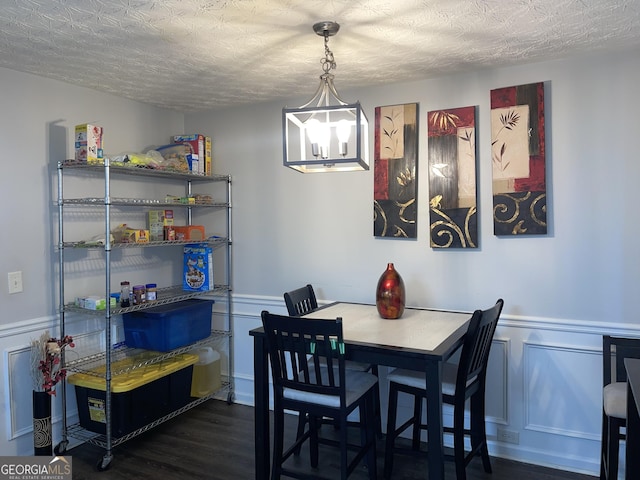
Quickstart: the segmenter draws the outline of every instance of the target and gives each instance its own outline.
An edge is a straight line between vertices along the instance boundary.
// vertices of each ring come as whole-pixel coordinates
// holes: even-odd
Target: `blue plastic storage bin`
[[[166,352],[190,344],[207,337],[211,334],[212,300],[189,299],[183,301],[123,314],[123,320],[126,346],[159,351]]]

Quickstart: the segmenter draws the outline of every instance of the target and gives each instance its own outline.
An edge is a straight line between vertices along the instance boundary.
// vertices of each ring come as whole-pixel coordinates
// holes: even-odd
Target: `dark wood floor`
[[[96,464],[103,456],[104,450],[95,446],[83,444],[66,452],[73,458],[73,478],[78,480],[175,479],[246,480],[254,477],[253,408],[214,400],[205,403],[115,448],[114,457],[108,469],[102,472],[96,471]],[[468,480],[593,480],[593,477],[524,464],[492,457],[493,475],[484,473],[480,459],[473,459],[467,470]],[[398,480],[426,479],[426,458],[398,455],[395,462],[393,479]],[[328,479],[340,478],[334,449],[321,450],[321,474]],[[292,460],[309,471],[307,449],[299,457]],[[349,479],[363,480],[368,478],[366,470],[361,466]],[[446,462],[446,479],[455,479],[455,474],[452,462]],[[378,477],[382,478],[383,441],[377,454],[379,458]],[[295,435],[295,416],[286,423],[290,436]]]

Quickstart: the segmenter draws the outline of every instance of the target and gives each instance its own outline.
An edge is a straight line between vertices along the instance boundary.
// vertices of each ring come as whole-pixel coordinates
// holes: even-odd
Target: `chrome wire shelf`
[[[111,374],[114,376],[125,374],[137,369],[162,362],[177,355],[189,352],[203,346],[219,343],[222,339],[231,337],[231,333],[227,331],[216,330],[212,330],[211,335],[206,338],[188,345],[166,352],[158,352],[125,346],[112,349],[111,354],[111,361],[112,363],[129,358],[136,358],[136,362],[128,365],[124,368],[116,369],[112,369]],[[65,362],[65,367],[69,372],[82,373],[98,377],[104,377],[104,373],[101,369],[106,366],[106,352],[102,351],[69,362]]]
[[[107,202],[104,197],[87,197],[81,198],[65,199],[61,201],[61,205],[76,205],[102,207],[106,205],[116,206],[149,207],[184,207],[227,208],[229,204],[222,202],[211,202],[196,200],[190,203],[186,202],[167,202],[163,200],[135,198],[127,198],[113,197]]]
[[[127,307],[110,307],[110,315],[117,315],[130,312],[137,311],[198,297],[222,296],[229,292],[229,287],[226,285],[215,285],[213,290],[192,292],[184,291],[181,286],[175,286],[160,288],[157,289],[157,300]],[[64,305],[64,312],[79,312],[85,314],[104,316],[106,310],[92,310],[79,307],[72,303]]]
[[[128,166],[117,163],[110,163],[109,166],[111,173],[126,175],[138,175],[148,177],[150,176],[163,178],[205,182],[228,181],[230,177],[227,175],[214,174],[210,175],[201,175],[189,172],[176,170],[162,170],[153,168],[146,166]],[[82,170],[86,172],[94,172],[98,175],[104,175],[104,164],[88,164],[71,159],[59,163],[59,167],[70,170]]]
[[[104,337],[102,352],[85,351],[81,358],[63,359],[65,368],[73,375],[83,373],[93,376],[104,383],[104,426],[112,425],[112,378],[135,371],[144,372],[144,368],[198,348],[209,346],[227,353],[226,375],[221,371],[222,385],[217,392],[202,398],[191,398],[188,404],[123,436],[115,437],[111,428],[106,428],[104,435],[90,431],[79,425],[67,425],[66,402],[66,388],[61,388],[63,410],[62,439],[55,449],[56,454],[66,452],[69,436],[106,449],[97,466],[99,471],[106,470],[114,458],[112,448],[210,399],[225,399],[229,403],[233,402],[234,382],[233,373],[233,337],[231,271],[231,175],[202,175],[182,170],[164,170],[116,162],[106,157],[102,163],[90,164],[68,160],[57,161],[58,194],[57,199],[58,240],[57,244],[59,267],[58,271],[60,332],[64,334],[67,311],[80,319],[88,319]],[[65,293],[65,249],[103,251],[105,282],[105,296],[110,296],[112,250],[164,246],[177,249],[186,244],[204,244],[212,248],[223,246],[226,253],[223,284],[215,284],[211,291],[184,291],[182,284],[157,289],[157,299],[151,302],[123,307],[107,304],[105,310],[92,310],[81,308],[69,302],[73,297]],[[216,310],[215,314],[224,313],[225,318],[220,330],[208,330],[209,337],[168,352],[157,352],[124,346],[115,335],[112,316],[138,311],[194,298],[220,299],[222,311]],[[111,231],[111,224],[120,216],[127,215],[130,207],[145,212],[155,208],[184,209],[188,225],[192,224],[192,213],[205,219],[207,224],[219,228],[221,220],[219,213],[208,214],[216,209],[226,210],[226,228],[220,230],[223,236],[214,235],[201,241],[190,240],[158,241],[143,243],[106,243]],[[144,182],[145,185],[162,187],[161,183],[171,184],[169,192],[177,191],[176,180],[184,182],[184,196],[160,195],[155,199],[116,197],[111,196],[111,185],[116,176],[123,180],[142,180],[154,177],[162,182]],[[103,242],[71,241],[63,236],[65,223],[88,214],[95,223],[102,217],[105,224]],[[63,195],[65,180],[63,173],[76,178],[71,185],[85,177],[104,181],[104,197],[83,196],[99,194],[96,186],[83,191],[71,189],[82,198],[70,198]],[[225,196],[212,186],[214,181],[226,186]],[[192,188],[197,183],[209,195]],[[128,189],[124,195],[134,194],[137,190]],[[149,195],[153,198],[155,190],[148,189]],[[142,256],[140,250],[132,256]],[[95,217],[94,212],[101,212],[101,216]]]
[[[214,248],[221,246],[226,246],[229,241],[227,237],[220,237],[216,236],[201,240],[190,240],[152,241],[141,243],[119,243],[111,242],[111,249],[137,248],[141,248],[176,245],[199,244],[206,244]],[[79,241],[77,242],[64,242],[62,245],[63,248],[94,249],[104,249],[104,243]]]

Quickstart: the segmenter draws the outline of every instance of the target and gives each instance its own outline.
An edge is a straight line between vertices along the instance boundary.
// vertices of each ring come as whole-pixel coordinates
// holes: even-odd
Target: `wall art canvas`
[[[545,148],[544,89],[544,82],[491,90],[491,128],[493,207],[494,235],[538,235],[547,233],[547,200],[545,175],[546,169]]]
[[[476,110],[474,106],[428,112],[427,116],[428,126],[428,161],[430,229],[430,246],[434,248],[478,248],[477,218],[476,173]]]
[[[418,103],[375,107],[374,184],[374,237],[409,238],[417,238],[417,204],[418,128]]]

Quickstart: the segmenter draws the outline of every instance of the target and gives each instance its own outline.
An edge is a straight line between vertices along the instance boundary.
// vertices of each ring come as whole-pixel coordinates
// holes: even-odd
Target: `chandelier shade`
[[[283,164],[302,173],[365,170],[369,170],[369,160],[368,121],[359,102],[349,104],[340,98],[333,83],[334,76],[330,73],[336,66],[333,54],[328,47],[328,37],[337,34],[340,25],[334,22],[321,22],[314,25],[314,32],[325,37],[325,57],[320,60],[324,72],[320,77],[320,84],[315,94],[309,102],[297,108],[283,108],[282,115],[283,139]]]

